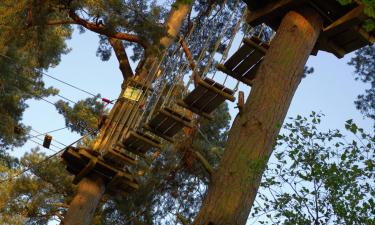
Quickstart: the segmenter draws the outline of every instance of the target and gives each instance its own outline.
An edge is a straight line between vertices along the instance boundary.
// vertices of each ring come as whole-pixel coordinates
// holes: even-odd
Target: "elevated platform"
[[[224,64],[218,64],[217,69],[248,85],[251,86],[256,73],[264,56],[266,52],[269,47],[269,43],[262,43],[262,41],[255,37],[252,37],[248,39],[244,39],[244,45],[242,45],[234,55],[229,58]]]
[[[103,178],[105,182],[110,185],[114,178],[123,185],[120,187],[115,187],[120,191],[128,192],[136,190],[140,187],[137,182],[131,174],[126,171],[118,169],[108,164],[108,163],[101,159],[93,152],[87,149],[80,149],[72,147],[68,147],[64,152],[61,157],[63,158],[65,163],[66,163],[68,172],[76,176],[75,177],[72,183],[78,184],[81,179],[91,174],[95,174]],[[122,174],[119,178],[118,174]]]
[[[369,18],[363,13],[364,6],[361,1],[355,0],[350,4],[343,6],[336,0],[270,0],[266,1],[260,0],[247,1],[250,11],[247,15],[247,21],[250,25],[255,26],[265,23],[276,31],[279,26],[281,21],[285,14],[293,10],[297,11],[303,7],[308,6],[313,8],[320,14],[324,21],[323,31],[317,43],[315,51],[320,50],[332,53],[339,58],[343,57],[344,55],[367,45],[372,45],[375,41],[375,31],[367,32],[362,28],[363,23]]]
[[[209,78],[205,78],[199,80],[196,88],[185,97],[182,101],[178,101],[177,104],[190,110],[191,111],[208,119],[212,119],[212,116],[209,114],[213,111],[221,104],[226,100],[231,100],[233,103],[235,99],[233,90],[229,89]]]
[[[160,149],[161,147],[161,142],[155,138],[151,136],[141,132],[135,131],[130,131],[127,135],[123,141],[123,145],[126,150],[135,154],[144,154],[148,151],[153,148],[157,148]]]
[[[173,142],[173,137],[181,130],[185,127],[192,127],[191,119],[184,113],[174,109],[168,107],[164,107],[156,113],[149,123],[145,125],[145,128],[150,131],[168,141]]]

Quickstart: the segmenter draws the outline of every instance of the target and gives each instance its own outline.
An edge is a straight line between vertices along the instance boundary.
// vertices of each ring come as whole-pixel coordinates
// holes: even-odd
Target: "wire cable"
[[[94,97],[98,96],[94,94],[93,93],[78,87],[72,84],[57,78],[42,71],[40,71],[41,74],[66,85],[71,87],[82,92],[92,96]],[[16,60],[6,55],[0,54],[0,56],[7,59],[18,66],[19,66],[25,69],[30,71],[35,72],[35,69],[22,65],[16,62]]]
[[[72,143],[66,147],[63,148],[51,155],[47,157],[43,160],[35,164],[24,169],[18,173],[12,176],[11,177],[0,181],[0,184],[11,181],[15,178],[29,171],[35,167],[39,166],[44,163],[47,162],[58,155],[64,151],[69,147],[75,144],[84,138],[87,135],[84,135],[77,140]]]
[[[31,129],[31,130],[39,134],[40,136],[49,134],[53,132],[54,131],[50,132],[42,133],[32,128]],[[59,144],[65,147],[67,147],[67,145],[54,139],[51,140],[54,141]],[[60,130],[64,129],[62,128],[61,129],[57,129],[57,131]],[[35,136],[36,139],[38,136]],[[68,127],[63,128],[65,129],[66,128]]]
[[[32,136],[28,138],[32,138],[37,137],[52,133],[60,131],[68,128],[67,126],[65,127],[53,130],[43,133],[38,132],[35,130],[33,130],[37,133],[39,133],[38,135]],[[65,144],[64,146],[66,146]]]
[[[38,145],[39,146],[40,146],[45,149],[49,150],[55,153],[57,152],[57,151],[50,148],[47,148],[43,146],[43,145],[38,142],[31,139],[27,140],[30,141]],[[59,149],[61,148],[55,147]]]

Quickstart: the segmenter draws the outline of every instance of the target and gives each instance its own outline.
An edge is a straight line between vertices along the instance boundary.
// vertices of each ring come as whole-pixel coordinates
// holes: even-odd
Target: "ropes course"
[[[78,183],[82,178],[95,171],[107,181],[110,190],[129,192],[139,186],[134,174],[130,171],[142,160],[149,162],[150,149],[162,149],[163,140],[174,143],[174,138],[184,128],[192,129],[194,122],[199,116],[213,120],[211,113],[227,100],[235,101],[234,95],[238,88],[239,83],[244,81],[227,72],[222,82],[217,81],[217,71],[215,67],[224,72],[231,69],[228,65],[234,55],[226,62],[230,49],[244,21],[244,14],[241,8],[242,17],[234,18],[235,13],[230,11],[239,9],[240,0],[231,3],[232,9],[228,8],[226,0],[219,5],[215,4],[211,5],[204,21],[198,26],[195,22],[187,34],[180,36],[176,44],[160,53],[159,59],[152,62],[146,73],[127,79],[123,84],[120,96],[116,100],[100,99],[107,104],[111,104],[116,101],[95,142],[91,148],[75,148],[70,145],[65,148],[61,156],[67,162],[67,170],[75,176],[74,183]],[[32,72],[38,72],[47,77],[81,92],[94,97],[99,96],[88,91],[43,72],[17,65],[22,68]],[[43,142],[43,147],[58,146],[51,144],[52,136],[35,131],[37,135],[31,137]],[[233,90],[225,87],[229,75],[238,80]],[[251,51],[246,47],[247,53],[241,53],[241,57],[248,57],[258,48],[254,47]],[[58,93],[56,96],[75,105],[76,102]],[[40,96],[36,98],[56,107],[56,104],[45,98]],[[247,42],[244,33],[243,44],[237,52],[242,51]],[[12,58],[0,54],[11,62],[16,63]],[[221,19],[226,12],[228,16],[227,21]],[[216,27],[222,31],[217,32],[211,27]],[[221,54],[221,58],[217,60],[217,54]],[[194,51],[190,55],[189,48]],[[97,134],[89,132],[93,137]],[[45,136],[44,140],[40,138],[43,134]],[[254,30],[248,29],[250,34]],[[220,63],[216,66],[216,60]],[[226,47],[219,51],[222,46]],[[249,63],[245,65],[252,67]],[[261,42],[256,42],[261,46]]]

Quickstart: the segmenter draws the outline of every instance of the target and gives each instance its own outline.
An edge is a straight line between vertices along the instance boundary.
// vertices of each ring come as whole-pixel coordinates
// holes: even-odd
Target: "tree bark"
[[[318,38],[322,25],[321,19],[318,13],[309,9],[304,9],[302,13],[291,11],[285,16],[257,74],[250,94],[244,106],[241,114],[237,115],[231,130],[224,154],[218,171],[214,175],[201,209],[193,224],[194,225],[245,225],[258,190],[264,168],[272,152],[275,141],[285,117],[296,89],[300,82],[305,64]]]
[[[100,178],[97,177],[93,178],[83,178],[78,187],[77,193],[70,204],[69,209],[63,220],[59,225],[87,225],[91,224],[91,222],[98,204],[103,196],[105,189],[105,182]]]

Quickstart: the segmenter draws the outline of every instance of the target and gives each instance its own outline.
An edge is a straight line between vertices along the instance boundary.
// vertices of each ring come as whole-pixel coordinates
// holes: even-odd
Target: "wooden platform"
[[[263,43],[257,37],[253,37],[248,39],[244,39],[244,43],[233,56],[228,59],[224,64],[218,64],[217,69],[248,85],[251,86],[256,73],[264,56],[266,52],[269,47],[269,44]]]
[[[123,141],[124,148],[128,151],[129,151],[135,154],[142,154],[142,155],[148,151],[152,148],[156,148],[160,149],[161,145],[160,141],[153,137],[149,135],[140,132],[134,131],[130,131]]]
[[[63,152],[62,157],[67,165],[67,170],[75,176],[73,183],[78,184],[81,179],[93,173],[102,177],[107,184],[110,185],[114,178],[121,180],[115,182],[120,182],[124,186],[116,187],[123,191],[128,192],[132,190],[136,190],[140,187],[137,182],[131,174],[126,171],[117,169],[101,159],[96,155],[86,149],[80,149],[72,147],[69,147]],[[116,175],[121,174],[120,178]]]
[[[173,137],[181,130],[185,127],[192,127],[191,118],[187,117],[184,113],[179,112],[168,107],[164,107],[156,113],[149,123],[145,125],[145,128],[150,131],[168,141],[173,142]]]
[[[365,46],[375,42],[375,31],[368,33],[362,28],[363,22],[369,18],[363,12],[363,4],[359,1],[354,1],[350,4],[343,6],[336,0],[280,0],[270,1],[266,4],[261,0],[255,0],[255,4],[249,2],[251,8],[246,20],[252,26],[256,26],[264,23],[276,30],[285,14],[292,10],[298,11],[301,7],[306,6],[312,7],[320,14],[324,21],[324,26],[323,31],[317,43],[315,51],[320,50],[326,51],[332,53],[340,58],[346,54]]]
[[[209,114],[213,111],[221,104],[226,100],[234,101],[235,99],[233,90],[227,88],[222,85],[217,83],[213,80],[208,78],[204,78],[199,80],[196,88],[185,97],[182,101],[178,101],[177,104],[190,110],[191,111],[208,119],[212,119],[212,116]]]

